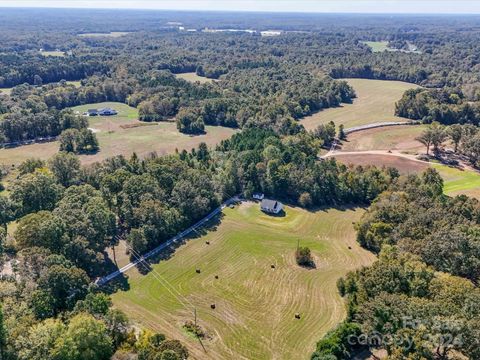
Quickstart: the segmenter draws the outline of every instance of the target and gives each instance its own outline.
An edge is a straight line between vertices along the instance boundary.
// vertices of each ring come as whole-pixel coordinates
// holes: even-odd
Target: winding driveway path
[[[182,239],[188,235],[193,231],[201,227],[215,216],[221,212],[224,208],[235,202],[239,201],[239,197],[235,196],[225,201],[221,206],[220,206],[214,210],[205,217],[196,223],[175,236],[167,241],[161,244],[155,248],[144,254],[134,261],[129,263],[116,271],[108,275],[98,279],[94,282],[98,285],[103,285],[107,283],[128,270],[136,266],[147,259],[157,254],[166,248]]]

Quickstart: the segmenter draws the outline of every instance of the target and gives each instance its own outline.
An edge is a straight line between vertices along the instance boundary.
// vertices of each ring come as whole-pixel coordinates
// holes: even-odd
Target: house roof
[[[261,207],[264,208],[271,209],[275,209],[277,205],[277,201],[268,199],[263,199],[261,203]]]
[[[87,112],[98,112],[98,110],[96,109],[88,109]]]

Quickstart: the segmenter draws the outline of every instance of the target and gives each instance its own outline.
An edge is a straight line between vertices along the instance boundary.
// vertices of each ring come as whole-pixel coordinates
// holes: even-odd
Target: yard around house
[[[285,216],[270,216],[261,212],[258,203],[249,202],[224,210],[224,216],[216,227],[200,237],[189,240],[178,248],[168,260],[161,260],[148,275],[140,275],[135,268],[127,272],[130,289],[112,294],[114,306],[127,312],[132,321],[185,342],[194,359],[308,359],[320,337],[346,317],[344,303],[336,288],[336,280],[349,271],[372,263],[376,256],[358,246],[352,222],[360,219],[364,209],[331,209],[312,212],[287,206]],[[198,322],[208,333],[208,338],[203,340],[204,352],[198,340],[182,329],[184,322],[193,319],[193,307],[197,308]],[[315,269],[300,268],[296,263],[294,253],[299,239],[301,246],[308,246],[312,251],[316,265]],[[300,313],[301,319],[295,319],[295,313]],[[216,309],[209,308],[214,302]]]
[[[320,111],[314,114],[301,119],[300,122],[307,130],[314,130],[318,125],[327,123],[333,121],[337,126],[343,124],[346,128],[375,123],[390,121],[408,121],[408,119],[395,116],[395,103],[400,100],[403,94],[406,90],[419,87],[414,84],[398,81],[375,80],[365,79],[349,78],[344,80],[348,82],[354,89],[357,95],[352,104],[343,104],[339,107],[326,109]]]
[[[83,105],[71,108],[81,114],[89,109],[110,107],[117,110],[118,114],[114,116],[101,116],[89,117],[89,127],[97,136],[100,146],[100,151],[92,155],[81,155],[80,159],[83,164],[90,164],[117,155],[131,156],[134,151],[141,157],[153,152],[161,155],[173,153],[176,149],[189,151],[203,142],[210,146],[214,146],[221,141],[232,136],[237,130],[229,128],[216,126],[206,126],[206,134],[195,136],[183,134],[177,130],[175,122],[171,121],[165,122],[142,122],[138,120],[138,110],[123,103],[106,102],[102,103]],[[58,141],[39,143],[0,150],[0,164],[18,164],[31,157],[47,160],[57,152],[59,147]]]

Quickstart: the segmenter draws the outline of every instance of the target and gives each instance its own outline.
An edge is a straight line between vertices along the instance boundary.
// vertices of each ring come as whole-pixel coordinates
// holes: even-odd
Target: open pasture
[[[470,170],[464,170],[450,167],[438,164],[433,164],[432,166],[439,171],[444,180],[444,191],[449,195],[458,195],[463,194],[480,199],[480,173]]]
[[[344,151],[358,151],[381,150],[397,150],[415,153],[424,151],[425,146],[415,140],[427,126],[421,125],[401,125],[399,126],[393,126],[378,128],[374,128],[352,133],[347,136],[347,140],[343,141],[341,148]]]
[[[400,100],[404,92],[409,89],[418,87],[417,85],[409,83],[397,81],[374,80],[366,79],[354,79],[350,78],[345,80],[353,87],[357,95],[352,104],[343,104],[339,107],[326,109],[304,118],[299,122],[308,130],[312,130],[321,124],[325,124],[332,121],[337,125],[343,124],[346,128],[374,123],[393,121],[407,121],[408,119],[401,118],[394,115],[395,107],[395,103]]]
[[[62,51],[40,51],[40,54],[45,57],[65,57],[65,53]]]
[[[183,73],[175,74],[175,77],[181,79],[191,82],[210,83],[216,81],[218,81],[217,80],[197,75],[195,72],[192,72],[188,73]]]
[[[105,102],[107,103],[90,104],[74,107],[73,110],[82,113],[89,109],[110,107],[118,111],[118,115],[112,116],[101,116],[89,117],[89,126],[95,133],[100,145],[100,150],[97,154],[80,156],[82,163],[87,164],[103,160],[116,155],[123,155],[129,157],[134,151],[141,157],[147,155],[153,151],[160,155],[172,153],[177,149],[180,151],[184,149],[189,151],[203,142],[210,146],[214,146],[221,141],[232,136],[237,131],[230,128],[214,126],[206,126],[206,134],[195,136],[183,134],[177,130],[175,122],[144,123],[138,120],[138,110],[125,104],[119,103]],[[0,164],[18,164],[30,157],[48,159],[58,151],[59,143],[55,141],[46,143],[39,143],[6,149],[0,149]]]
[[[113,37],[113,38],[125,36],[131,33],[129,32],[122,32],[116,31],[118,32],[100,33],[82,33],[77,35],[80,37]]]
[[[362,43],[368,46],[369,46],[373,53],[374,52],[380,52],[392,50],[393,49],[389,49],[388,46],[389,42],[387,41],[362,41]]]
[[[3,94],[10,95],[10,94],[12,90],[12,88],[0,88],[0,94]]]
[[[269,216],[260,211],[258,203],[249,202],[224,210],[224,217],[216,228],[198,238],[186,240],[168,260],[161,260],[148,275],[140,275],[136,269],[128,271],[130,289],[113,294],[113,305],[125,311],[136,322],[186,343],[194,359],[308,359],[316,342],[323,334],[337,325],[345,316],[344,304],[336,288],[336,280],[349,271],[371,263],[376,257],[356,244],[352,221],[358,220],[363,213],[362,209],[331,209],[312,212],[286,206],[286,216]],[[206,353],[197,340],[181,329],[186,320],[193,320],[193,307],[197,308],[198,322],[209,335],[203,342]],[[294,254],[298,241],[312,250],[316,265],[315,269],[305,269],[296,264]],[[295,313],[300,313],[301,319],[295,319]],[[214,302],[217,308],[210,309]],[[172,284],[166,287],[162,283]]]

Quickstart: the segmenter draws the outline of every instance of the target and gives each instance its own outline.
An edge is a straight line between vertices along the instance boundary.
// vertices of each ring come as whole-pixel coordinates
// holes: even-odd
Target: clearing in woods
[[[235,133],[235,129],[217,126],[206,126],[206,134],[195,136],[183,134],[177,130],[175,122],[170,121],[155,123],[142,122],[138,120],[138,110],[123,103],[104,103],[90,104],[74,107],[73,110],[82,113],[89,109],[110,107],[118,111],[118,116],[101,116],[89,117],[89,127],[96,133],[100,146],[100,151],[92,155],[81,155],[80,159],[85,165],[117,155],[131,156],[134,151],[141,157],[153,152],[162,155],[174,152],[176,148],[180,151],[184,149],[189,151],[203,142],[210,146],[214,146],[222,140],[229,138]],[[57,141],[45,143],[39,143],[6,149],[0,149],[0,164],[18,164],[31,157],[35,157],[46,160],[52,156],[58,151],[59,145]]]
[[[417,137],[426,129],[426,125],[403,125],[399,126],[392,126],[380,128],[374,128],[352,133],[347,136],[347,140],[342,141],[341,150],[339,151],[357,151],[380,150],[397,150],[415,153],[425,151],[425,146],[415,139]]]
[[[4,94],[8,95],[12,92],[10,91],[14,88],[0,88],[0,94]]]
[[[112,294],[114,306],[127,312],[130,318],[143,325],[186,343],[194,359],[307,359],[314,349],[316,341],[329,330],[335,327],[345,316],[344,303],[336,288],[336,280],[349,271],[372,263],[376,256],[358,246],[352,221],[358,221],[364,209],[331,209],[312,212],[286,206],[286,216],[270,216],[261,212],[258,203],[249,202],[224,210],[224,215],[217,227],[198,238],[190,239],[178,248],[170,258],[152,266],[155,271],[143,276],[135,269],[128,271],[130,289]],[[182,326],[186,320],[193,320],[193,310],[189,302],[197,308],[198,322],[207,332],[209,337],[203,341],[205,353],[198,341],[183,330]],[[294,254],[298,241],[312,250],[316,265],[315,269],[301,268],[296,264]],[[171,283],[187,306],[183,306],[178,299],[157,280],[158,276]],[[295,313],[301,313],[301,319],[295,319]],[[215,303],[215,310],[209,307]]]
[[[42,56],[49,57],[65,57],[65,52],[61,51],[40,51],[40,53]]]
[[[210,83],[218,80],[200,76],[198,75],[194,72],[189,72],[191,73],[184,73],[174,74],[176,78],[178,78],[191,82]]]
[[[405,121],[409,120],[394,115],[395,107],[395,103],[400,100],[404,92],[409,89],[419,87],[414,84],[398,81],[375,80],[365,79],[342,79],[349,83],[354,89],[357,95],[352,104],[343,104],[339,107],[326,109],[304,118],[299,122],[308,130],[312,130],[321,124],[325,124],[332,121],[337,125],[343,124],[345,128],[374,123],[390,121]]]
[[[362,43],[368,46],[369,46],[373,53],[374,52],[380,52],[392,50],[388,47],[389,42],[387,41],[362,41]]]
[[[107,33],[83,33],[77,35],[80,37],[120,37],[125,36],[131,33],[132,32],[111,32]]]

